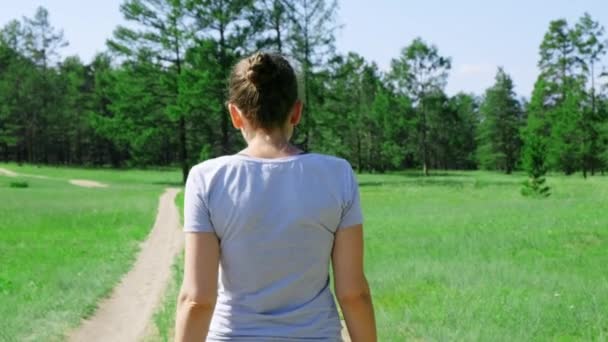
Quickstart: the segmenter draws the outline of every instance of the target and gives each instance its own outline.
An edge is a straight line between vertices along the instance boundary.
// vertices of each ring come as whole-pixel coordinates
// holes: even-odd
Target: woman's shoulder
[[[337,156],[313,152],[306,153],[287,158],[267,159],[254,158],[240,155],[226,155],[206,160],[195,165],[191,168],[191,172],[200,176],[211,175],[228,171],[233,167],[252,162],[259,164],[264,164],[268,163],[277,164],[287,164],[291,162],[299,162],[313,164],[318,167],[335,171],[352,171],[352,167],[349,161],[343,158]]]
[[[230,163],[231,156],[225,155],[227,156],[222,156],[205,160],[205,161],[200,162],[191,167],[190,172],[191,175],[195,175],[198,177],[203,177],[206,175],[208,176],[219,172],[223,168]]]

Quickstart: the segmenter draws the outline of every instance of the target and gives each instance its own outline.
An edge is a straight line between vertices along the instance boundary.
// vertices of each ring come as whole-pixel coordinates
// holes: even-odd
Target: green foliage
[[[602,139],[602,123],[605,118],[602,114],[596,88],[596,64],[607,51],[603,40],[604,30],[602,26],[591,18],[589,14],[585,14],[573,28],[563,19],[552,22],[541,46],[540,52],[541,58],[539,64],[541,71],[540,77],[544,80],[547,90],[543,101],[547,108],[546,135],[550,139],[547,152],[549,166],[553,169],[560,170],[567,174],[571,174],[580,169],[585,177],[590,170],[592,174],[602,163],[600,156],[603,148]]]
[[[481,120],[478,133],[479,147],[477,151],[477,157],[482,168],[493,170],[502,170],[509,174],[515,170],[520,157],[521,140],[519,134],[523,121],[523,116],[520,104],[516,98],[512,78],[500,67],[495,78],[495,84],[486,90],[485,97],[480,109]]]
[[[547,131],[549,130],[547,109],[545,103],[546,96],[548,89],[544,80],[540,77],[535,86],[533,96],[528,108],[528,117],[526,126],[523,130],[523,138],[524,142],[522,166],[528,175],[529,180],[524,185],[522,191],[522,195],[549,196],[549,191],[544,178],[548,170],[548,163],[547,161],[549,137]]]
[[[301,99],[305,103],[302,120],[294,138],[297,144],[306,149],[314,148],[314,140],[312,136],[325,119],[323,115],[323,102],[326,95],[321,78],[326,72],[328,62],[334,56],[335,44],[336,18],[338,6],[337,0],[288,0],[284,2],[288,10],[289,28],[287,43],[289,50],[288,55],[292,56],[297,61],[300,75]]]
[[[459,93],[449,100],[450,109],[455,115],[450,129],[451,134],[447,142],[451,148],[451,154],[450,159],[454,160],[449,165],[450,168],[464,169],[475,169],[477,165],[475,158],[475,152],[477,149],[476,137],[479,124],[479,106],[478,99],[473,95],[469,94]]]
[[[185,0],[126,0],[120,7],[125,19],[137,23],[140,30],[135,30],[120,25],[114,32],[114,39],[108,41],[109,48],[130,60],[127,66],[133,72],[139,75],[141,79],[125,79],[126,74],[121,74],[117,79],[120,84],[116,88],[118,98],[113,107],[122,118],[118,119],[131,125],[130,129],[139,128],[128,133],[135,134],[135,139],[128,139],[133,143],[135,152],[131,154],[137,164],[158,164],[163,158],[167,159],[166,150],[177,142],[177,149],[184,182],[190,169],[187,145],[187,131],[185,114],[176,103],[180,95],[180,81],[186,52],[193,44],[192,37],[193,33],[185,21],[188,9]],[[177,131],[176,137],[171,136],[170,131]],[[152,151],[158,151],[158,156],[150,155]],[[146,123],[144,127],[140,128],[142,121]],[[150,124],[155,121],[158,126]]]
[[[204,145],[201,150],[199,156],[199,161],[201,162],[212,158],[213,153],[212,155],[211,148],[208,146],[210,145]]]
[[[321,152],[340,155],[352,161],[355,167],[360,170],[383,169],[382,160],[378,159],[381,148],[373,137],[377,136],[381,123],[374,119],[376,93],[380,91],[381,84],[380,75],[376,65],[368,63],[359,55],[351,53],[346,56],[337,58],[333,61],[332,70],[326,73],[316,75],[316,80],[322,82],[319,86],[333,90],[333,96],[320,100],[315,121],[320,129],[315,130],[310,137],[313,149]],[[398,113],[387,113],[397,117]]]
[[[9,182],[9,187],[14,188],[27,188],[29,187],[29,183],[27,181],[21,180],[17,180],[19,181],[13,181]]]
[[[513,80],[500,69],[494,86],[488,89],[481,101],[473,94],[446,95],[444,91],[452,59],[439,53],[439,48],[417,37],[394,59],[387,73],[355,53],[336,54],[335,47],[338,7],[336,0],[125,0],[119,8],[128,24],[117,27],[106,51],[89,62],[75,56],[61,57],[61,49],[67,44],[61,31],[52,27],[47,10],[39,8],[32,18],[9,22],[0,32],[0,160],[52,164],[131,166],[179,165],[185,178],[189,167],[203,159],[236,152],[245,145],[239,133],[232,128],[225,107],[227,78],[235,61],[259,49],[279,51],[289,56],[299,73],[301,98],[305,103],[303,120],[295,131],[294,142],[302,148],[345,157],[359,170],[378,172],[406,168],[421,168],[426,175],[430,169],[469,169],[482,168],[512,172],[523,168],[524,126],[533,106],[523,109],[522,102],[515,98]],[[608,169],[607,89],[601,64],[606,48],[604,28],[587,13],[572,26],[562,19],[552,21],[540,47],[539,69],[544,91],[535,100],[543,112],[537,115],[542,124],[543,159],[548,170],[558,170],[570,174],[581,170],[585,177]]]
[[[605,33],[604,27],[597,22],[593,20],[589,14],[585,13],[579,20],[576,25],[574,31],[577,38],[577,45],[579,57],[583,62],[583,70],[587,72],[590,83],[590,88],[587,92],[588,97],[587,106],[583,111],[583,115],[580,126],[582,136],[581,159],[581,165],[585,178],[589,170],[593,175],[597,169],[607,165],[602,159],[601,155],[603,150],[608,150],[608,145],[605,144],[604,139],[608,139],[608,135],[603,130],[603,126],[607,119],[605,107],[602,103],[607,98],[598,95],[596,87],[596,81],[597,77],[596,73],[597,65],[601,59],[607,52],[606,42],[604,37]]]
[[[415,104],[415,115],[413,122],[415,129],[416,153],[422,165],[424,175],[428,175],[431,161],[432,143],[429,130],[442,123],[440,115],[445,113],[442,109],[445,97],[443,91],[451,65],[451,59],[440,55],[436,46],[428,44],[420,38],[416,38],[411,44],[402,49],[400,57],[392,60],[389,78],[392,84],[399,93],[409,96]]]
[[[210,71],[202,80],[205,84],[203,89],[209,92],[206,98],[212,98],[208,107],[202,108],[207,113],[217,117],[217,126],[213,127],[214,131],[219,128],[219,149],[218,154],[229,154],[236,151],[237,137],[232,130],[227,113],[223,110],[219,110],[217,104],[224,104],[226,99],[226,81],[233,65],[238,58],[254,50],[253,46],[263,28],[258,19],[253,15],[255,9],[253,1],[247,0],[224,1],[220,0],[187,0],[186,5],[194,23],[196,41],[199,46],[195,48],[209,55],[198,60]],[[197,91],[199,97],[202,90],[194,88],[190,91]],[[213,60],[217,64],[208,64]],[[205,143],[211,143],[210,139]],[[195,73],[202,70],[198,69]],[[198,53],[195,49],[194,53]]]
[[[580,87],[570,87],[565,90],[564,99],[559,105],[551,110],[551,132],[549,153],[548,157],[550,165],[554,168],[564,171],[567,174],[571,174],[580,168],[582,137],[581,127],[584,109],[582,106],[584,102]]]

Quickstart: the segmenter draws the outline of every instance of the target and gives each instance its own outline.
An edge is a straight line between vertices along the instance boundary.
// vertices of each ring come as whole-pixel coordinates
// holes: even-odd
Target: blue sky
[[[520,95],[529,96],[537,75],[538,48],[550,21],[562,17],[574,23],[584,12],[588,12],[608,28],[608,0],[423,0],[340,0],[339,21],[343,26],[337,35],[337,47],[339,52],[354,51],[375,62],[384,70],[388,69],[391,59],[397,56],[402,48],[418,36],[438,46],[440,53],[453,58],[453,65],[447,88],[448,93],[453,94],[461,90],[480,94],[493,83],[493,79],[497,66],[503,66],[512,76]],[[32,16],[37,6],[41,5],[49,9],[53,26],[63,29],[70,46],[64,49],[63,55],[79,54],[86,62],[97,52],[105,49],[105,41],[122,19],[119,9],[120,0],[97,0],[93,1],[71,0],[0,0],[0,25],[25,15]]]

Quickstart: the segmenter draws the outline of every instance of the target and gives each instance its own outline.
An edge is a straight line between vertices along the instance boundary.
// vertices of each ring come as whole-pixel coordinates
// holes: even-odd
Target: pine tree
[[[20,163],[22,157],[19,153],[19,148],[23,143],[23,134],[24,124],[19,115],[21,109],[24,101],[20,95],[23,82],[20,82],[24,77],[29,67],[33,67],[21,54],[18,50],[21,45],[19,41],[21,37],[21,23],[17,21],[10,21],[0,32],[0,156],[4,161],[8,161],[11,157],[11,151],[16,151],[14,158]]]
[[[450,143],[454,150],[451,165],[456,168],[461,169],[475,169],[477,164],[475,159],[475,155],[477,148],[476,136],[479,129],[479,101],[473,94],[459,93],[449,99],[450,110],[455,114],[455,124],[453,128]]]
[[[146,64],[141,70],[146,70],[162,80],[161,88],[151,88],[156,90],[155,96],[162,98],[163,108],[156,109],[152,112],[163,111],[170,121],[175,123],[179,144],[179,157],[183,181],[185,182],[189,169],[187,144],[186,115],[176,104],[180,91],[179,83],[183,68],[185,51],[192,45],[191,31],[187,21],[187,13],[185,1],[181,0],[127,0],[119,7],[125,19],[138,24],[138,29],[132,29],[121,25],[114,31],[114,38],[107,42],[110,49],[132,61],[144,60]],[[131,89],[122,87],[121,91],[130,92]],[[171,138],[163,138],[165,142]],[[153,126],[149,130],[156,130]],[[139,158],[143,160],[148,158]]]
[[[321,92],[322,86],[316,78],[316,74],[321,70],[334,55],[335,32],[337,28],[335,21],[338,5],[336,0],[292,0],[285,2],[289,18],[287,43],[290,55],[299,63],[301,79],[302,93],[301,97],[305,104],[302,120],[296,135],[295,140],[306,150],[315,143],[309,140],[316,126],[317,103],[321,102],[323,96]]]
[[[96,165],[103,165],[107,163],[114,167],[119,167],[123,165],[126,158],[127,152],[118,148],[114,140],[111,139],[113,133],[109,132],[103,134],[104,126],[99,122],[111,118],[115,115],[112,109],[113,102],[118,99],[114,96],[116,71],[113,66],[111,58],[108,54],[102,53],[96,55],[89,67],[91,73],[92,83],[92,88],[90,96],[90,106],[87,115],[88,126],[91,126],[93,138],[91,162]]]
[[[27,120],[26,129],[26,144],[29,162],[41,162],[49,163],[49,150],[52,145],[50,132],[42,128],[60,120],[61,96],[58,75],[54,68],[60,59],[59,50],[68,45],[61,30],[57,30],[51,25],[48,11],[42,7],[38,7],[33,18],[25,18],[24,23],[25,45],[24,43],[25,56],[38,67],[38,71],[31,74],[38,79],[33,84],[34,101],[38,102],[32,105],[35,109]]]
[[[97,107],[102,110],[109,109],[111,116],[104,113],[95,113],[94,124],[97,133],[110,140],[119,151],[124,151],[130,161],[130,165],[165,165],[174,160],[181,160],[181,155],[174,156],[172,151],[179,151],[179,137],[174,134],[176,127],[175,123],[167,113],[167,107],[175,101],[172,97],[157,95],[167,91],[166,84],[155,63],[153,54],[140,53],[137,59],[125,63],[111,75],[112,85],[109,91],[109,96],[112,100],[110,104]]]
[[[524,144],[522,156],[522,161],[523,167],[529,178],[524,184],[522,190],[522,194],[526,196],[531,196],[546,197],[550,195],[550,190],[546,183],[545,176],[548,170],[547,160],[548,148],[548,132],[550,128],[548,120],[548,114],[546,105],[547,99],[547,95],[550,91],[546,81],[540,76],[535,85],[531,101],[528,107],[528,114],[526,126],[522,133]]]
[[[186,0],[189,13],[193,18],[197,34],[196,36],[198,47],[209,53],[214,54],[211,58],[217,61],[217,65],[209,66],[215,69],[211,74],[220,77],[216,80],[223,83],[228,77],[234,63],[241,57],[255,49],[255,39],[263,28],[263,22],[257,18],[253,0],[235,0],[231,1],[219,0]],[[234,152],[235,140],[231,129],[228,115],[224,110],[213,113],[220,118],[220,139],[221,153],[226,154]],[[225,86],[212,89],[217,102],[223,103],[226,97]],[[208,49],[214,47],[214,52]],[[215,80],[209,80],[212,84]]]
[[[545,162],[547,150],[546,142],[541,135],[537,134],[543,129],[543,122],[534,117],[529,119],[527,129],[524,135],[526,143],[524,149],[523,166],[527,173],[529,178],[524,184],[522,190],[522,194],[526,196],[548,197],[550,194],[550,189],[546,183],[545,176],[547,172],[547,167]]]
[[[515,96],[513,80],[503,69],[499,68],[495,78],[495,84],[486,90],[485,97],[480,109],[482,120],[479,131],[479,147],[477,154],[480,165],[484,168],[493,170],[497,169],[502,170],[508,174],[515,170],[520,156],[521,141],[519,134],[522,124],[522,111],[519,103]]]
[[[416,38],[411,44],[403,49],[398,59],[392,60],[390,78],[397,90],[413,99],[416,109],[417,116],[416,121],[417,148],[424,175],[428,177],[430,163],[431,151],[429,135],[429,108],[425,108],[425,98],[432,96],[438,92],[442,92],[446,84],[448,73],[451,67],[451,59],[439,55],[437,47],[429,45],[420,38]]]
[[[376,125],[373,129],[374,134],[373,139],[375,153],[372,160],[375,169],[382,172],[389,169],[401,168],[406,157],[408,144],[399,143],[405,141],[409,138],[408,133],[407,118],[413,115],[411,105],[408,98],[404,97],[399,97],[388,87],[384,84],[379,84],[370,109],[370,115],[373,121]]]
[[[90,99],[93,83],[92,77],[88,69],[76,55],[65,59],[59,66],[59,74],[60,78],[59,82],[62,88],[62,100],[61,109],[58,116],[61,119],[47,126],[47,130],[54,130],[52,137],[56,149],[53,151],[56,156],[58,162],[65,164],[73,164],[82,165],[90,159],[89,150],[93,134],[88,121],[87,115],[91,107]]]
[[[587,73],[590,88],[584,96],[588,99],[584,108],[580,122],[580,128],[582,136],[581,153],[581,165],[584,177],[586,177],[589,170],[594,175],[596,169],[601,163],[600,155],[602,145],[600,136],[603,117],[601,111],[598,105],[596,83],[597,64],[607,52],[604,36],[605,30],[598,22],[594,21],[587,12],[579,20],[576,25],[573,33],[576,37],[577,48],[579,57],[582,62],[583,71]]]
[[[288,32],[287,28],[290,20],[290,9],[293,5],[291,0],[257,0],[255,3],[255,15],[261,23],[260,25],[264,28],[261,33],[262,37],[257,43],[257,50],[264,50],[269,49],[282,54],[286,52],[286,44],[288,37]]]

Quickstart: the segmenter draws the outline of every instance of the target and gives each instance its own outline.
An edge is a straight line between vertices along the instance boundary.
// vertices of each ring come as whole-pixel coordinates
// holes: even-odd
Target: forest
[[[225,108],[227,78],[235,61],[257,50],[278,52],[288,57],[298,69],[301,99],[306,103],[303,121],[297,128],[294,143],[306,150],[337,155],[349,160],[358,171],[377,172],[419,168],[425,176],[437,169],[487,169],[510,173],[523,169],[536,178],[547,172],[580,173],[585,177],[608,170],[608,88],[605,81],[606,40],[603,26],[587,13],[572,24],[561,18],[551,22],[539,47],[538,61],[539,75],[532,94],[519,98],[507,69],[497,68],[495,83],[482,94],[459,93],[450,97],[445,90],[453,59],[442,54],[438,47],[420,37],[404,43],[400,54],[392,60],[389,70],[380,70],[376,64],[353,52],[338,54],[335,45],[339,4],[332,0],[125,0],[120,7],[126,24],[116,28],[104,52],[85,62],[77,56],[62,56],[62,49],[69,43],[61,30],[52,25],[49,12],[41,7],[30,17],[12,20],[0,29],[0,160],[34,164],[123,167],[178,166],[185,178],[191,165],[219,155],[235,153],[244,146],[240,133],[232,128]]]

